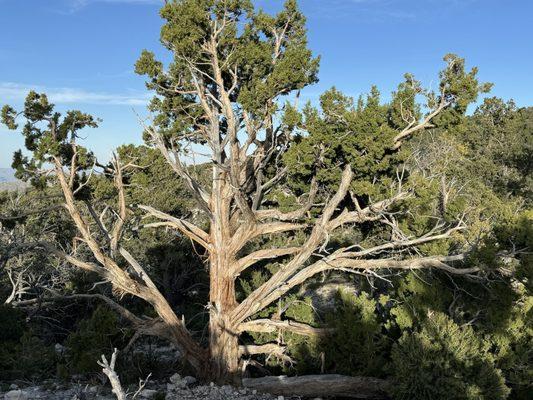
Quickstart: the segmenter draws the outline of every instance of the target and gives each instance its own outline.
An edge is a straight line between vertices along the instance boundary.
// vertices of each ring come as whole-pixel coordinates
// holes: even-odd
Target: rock
[[[176,373],[169,378],[170,382],[176,385],[181,382],[182,379],[180,374]]]
[[[11,390],[4,395],[4,399],[7,400],[29,400],[29,396],[28,393],[22,390]]]
[[[223,385],[225,386],[220,387],[220,389],[219,389],[221,393],[228,396],[233,394],[234,390],[231,386],[227,385]]]
[[[184,389],[188,387],[190,383],[188,382],[190,382],[194,383],[196,380],[192,377],[188,377],[182,378],[181,375],[177,374],[172,375],[169,380],[170,380],[171,384],[175,386],[175,388],[180,389]]]
[[[55,353],[59,355],[63,355],[65,353],[66,349],[67,348],[59,343],[56,343],[54,347]]]
[[[177,390],[177,386],[171,383],[167,383],[166,387],[168,392],[171,392]]]
[[[278,396],[277,400],[285,400],[284,397],[285,396],[280,396],[282,395]]]
[[[92,386],[90,387],[89,387],[87,391],[90,393],[97,393],[99,388],[96,386]]]
[[[183,380],[186,384],[188,386],[194,385],[197,381],[198,380],[194,377],[190,376],[187,376],[183,378]]]
[[[18,385],[14,384],[11,384],[9,387],[10,390],[14,390],[19,389]]]
[[[148,399],[152,399],[156,396],[158,392],[157,390],[147,389],[143,389],[140,393],[140,397],[143,398]]]

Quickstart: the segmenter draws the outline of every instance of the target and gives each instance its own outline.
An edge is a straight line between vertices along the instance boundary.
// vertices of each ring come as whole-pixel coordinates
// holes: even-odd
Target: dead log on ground
[[[388,399],[387,392],[390,385],[388,381],[379,378],[363,377],[355,377],[331,374],[329,375],[309,375],[296,377],[278,376],[271,376],[259,378],[247,378],[243,379],[243,386],[252,389],[277,395],[283,395],[287,396],[294,395],[305,397],[346,397],[360,399]]]

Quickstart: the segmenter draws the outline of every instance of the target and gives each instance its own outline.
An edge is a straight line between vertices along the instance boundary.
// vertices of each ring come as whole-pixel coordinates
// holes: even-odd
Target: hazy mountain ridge
[[[15,171],[9,168],[0,168],[0,191],[17,191],[22,190],[28,186],[25,182],[18,180],[15,176]]]
[[[0,168],[0,183],[15,182],[17,181],[14,174],[15,174],[14,170],[13,170],[9,168]]]

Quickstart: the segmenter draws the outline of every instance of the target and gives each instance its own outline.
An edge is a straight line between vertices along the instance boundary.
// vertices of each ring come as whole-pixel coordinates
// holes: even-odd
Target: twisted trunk
[[[230,383],[240,385],[238,331],[231,325],[230,316],[237,305],[235,290],[235,281],[232,270],[235,263],[235,255],[233,250],[230,226],[230,197],[231,190],[225,179],[225,173],[214,167],[215,182],[211,202],[212,217],[210,233],[211,250],[209,260],[210,285],[209,324],[209,342],[208,346],[209,364],[207,369],[211,380],[220,384]]]
[[[228,264],[227,254],[223,249],[219,249],[212,257],[210,276],[210,304],[209,335],[210,379],[218,383],[227,383],[240,384],[239,361],[239,346],[238,339],[239,335],[237,331],[231,324],[229,316],[236,305],[234,280],[232,276],[228,274],[229,268],[231,264]]]
[[[230,383],[239,386],[241,377],[239,366],[239,350],[238,335],[232,330],[227,318],[224,314],[211,311],[210,316],[209,331],[210,380],[222,384]]]

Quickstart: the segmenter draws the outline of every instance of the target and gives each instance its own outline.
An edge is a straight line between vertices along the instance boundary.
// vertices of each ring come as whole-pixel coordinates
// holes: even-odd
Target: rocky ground
[[[254,390],[246,389],[238,389],[230,386],[198,385],[194,377],[182,377],[176,374],[171,377],[169,382],[149,382],[135,399],[142,400],[260,400],[287,400],[282,396],[275,396],[258,393]],[[116,400],[109,387],[84,384],[63,384],[56,381],[47,381],[38,385],[26,386],[13,384],[0,392],[0,400],[31,400],[35,399],[56,400]],[[132,387],[130,391],[134,393],[137,389]]]

